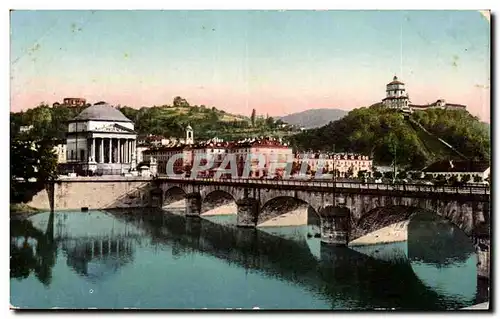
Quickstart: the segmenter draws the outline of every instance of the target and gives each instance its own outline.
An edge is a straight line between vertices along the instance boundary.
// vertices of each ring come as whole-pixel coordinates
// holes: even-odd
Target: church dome
[[[397,76],[394,76],[393,79],[393,81],[389,83],[388,84],[388,85],[399,84],[404,85],[404,83],[400,81],[399,81]]]
[[[119,110],[104,102],[99,102],[85,109],[78,115],[74,119],[75,121],[94,120],[106,121],[123,122],[133,122],[129,119],[122,113]]]

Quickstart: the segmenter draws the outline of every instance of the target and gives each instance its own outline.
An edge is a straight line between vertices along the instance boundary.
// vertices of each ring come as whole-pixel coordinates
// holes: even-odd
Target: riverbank
[[[10,218],[13,219],[23,219],[39,213],[43,211],[38,209],[30,206],[24,203],[17,203],[15,204],[10,204]]]
[[[479,304],[464,308],[460,309],[463,310],[490,310],[489,303],[490,302],[486,302]]]
[[[233,215],[237,214],[237,205],[234,203],[228,203],[230,204],[225,204],[217,207],[206,212],[200,215],[206,216],[225,215]]]

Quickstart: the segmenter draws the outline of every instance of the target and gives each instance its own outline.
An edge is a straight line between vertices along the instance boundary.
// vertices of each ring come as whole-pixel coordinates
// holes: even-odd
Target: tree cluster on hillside
[[[45,186],[47,182],[54,180],[57,176],[56,172],[57,168],[57,157],[53,149],[54,141],[50,140],[42,139],[35,140],[29,136],[18,136],[11,139],[10,160],[10,193],[11,203],[27,202],[31,196],[35,194]]]
[[[434,151],[442,156],[443,152],[436,151],[429,148],[430,143],[424,139],[400,112],[385,108],[379,105],[375,105],[367,108],[359,108],[351,111],[343,118],[320,128],[308,130],[290,137],[291,145],[300,150],[314,150],[361,153],[372,156],[375,162],[381,164],[392,164],[395,159],[398,165],[408,165],[412,167],[420,167],[435,159],[430,156]],[[409,117],[418,122],[434,136],[425,137],[425,139],[435,139],[440,138],[456,148],[459,152],[472,159],[482,160],[489,159],[490,150],[489,139],[477,118],[462,110],[446,110],[433,109],[414,113]],[[438,147],[446,148],[442,143],[438,142]]]
[[[470,158],[478,160],[489,160],[491,152],[490,147],[490,136],[488,128],[476,117],[465,111],[457,110],[430,109],[425,111],[417,111],[412,114],[412,118],[418,122],[427,130],[431,133],[441,138],[446,142],[458,149],[461,153]]]
[[[230,114],[214,107],[208,107],[204,105],[190,105],[187,100],[181,97],[175,97],[172,105],[145,107],[138,109],[125,106],[116,106],[120,111],[135,123],[135,128],[139,135],[153,134],[169,137],[184,137],[184,128],[188,125],[192,126],[198,139],[206,139],[216,137],[230,138],[241,135],[263,134],[272,135],[277,131],[286,131],[280,127],[283,121],[269,117],[257,116],[254,109],[252,113],[252,119],[243,116]],[[42,104],[35,108],[20,113],[11,113],[11,133],[19,132],[19,127],[33,125],[31,135],[64,140],[67,129],[67,122],[79,114],[86,107],[76,107],[56,106],[52,107]]]

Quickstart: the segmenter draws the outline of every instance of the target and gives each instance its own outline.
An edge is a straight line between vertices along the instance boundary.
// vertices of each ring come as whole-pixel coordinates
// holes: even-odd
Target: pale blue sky
[[[16,110],[32,107],[43,101],[54,102],[66,96],[82,96],[92,101],[105,100],[118,104],[136,106],[170,103],[175,95],[181,95],[193,103],[211,105],[237,113],[247,114],[254,107],[258,112],[279,115],[316,107],[328,107],[348,109],[371,104],[384,98],[386,84],[395,73],[405,82],[413,103],[424,103],[443,98],[451,102],[467,104],[473,114],[489,119],[489,86],[489,47],[490,23],[475,11],[158,11],[15,11],[11,14],[12,108]],[[402,36],[402,66],[401,61],[401,30]]]

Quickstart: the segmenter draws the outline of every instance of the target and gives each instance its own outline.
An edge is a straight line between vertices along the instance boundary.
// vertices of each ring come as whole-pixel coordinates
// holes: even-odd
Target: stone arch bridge
[[[330,244],[344,245],[379,229],[409,220],[418,211],[424,210],[449,220],[473,239],[488,237],[489,247],[490,202],[490,189],[483,187],[446,187],[442,186],[371,184],[336,182],[311,181],[238,179],[225,180],[221,179],[174,179],[166,177],[160,177],[154,180],[155,186],[152,195],[158,205],[162,205],[179,196],[186,198],[186,216],[199,216],[205,199],[215,193],[230,195],[237,204],[237,225],[241,227],[253,227],[286,212],[263,212],[266,205],[277,198],[290,197],[308,204],[320,218],[321,241]]]

